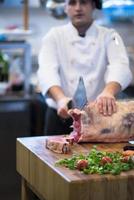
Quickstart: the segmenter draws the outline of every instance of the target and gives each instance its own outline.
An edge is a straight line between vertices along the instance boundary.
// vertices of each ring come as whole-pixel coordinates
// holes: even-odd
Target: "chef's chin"
[[[82,21],[84,20],[80,19],[76,19],[73,21],[73,25],[77,28],[84,26],[85,26],[86,23]]]

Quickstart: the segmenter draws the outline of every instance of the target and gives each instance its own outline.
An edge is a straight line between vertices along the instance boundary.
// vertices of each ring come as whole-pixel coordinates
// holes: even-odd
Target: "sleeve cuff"
[[[108,83],[113,81],[119,83],[121,85],[121,89],[123,90],[131,83],[132,79],[132,74],[129,68],[125,66],[124,69],[121,65],[121,68],[117,63],[116,67],[115,65],[109,67],[113,70],[107,70],[106,74],[105,75],[105,82]]]

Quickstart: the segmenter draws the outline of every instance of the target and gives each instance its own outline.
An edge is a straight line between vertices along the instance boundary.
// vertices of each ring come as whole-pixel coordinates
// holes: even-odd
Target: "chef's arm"
[[[129,66],[129,60],[126,49],[124,45],[123,41],[119,34],[114,31],[112,31],[111,34],[108,35],[107,41],[107,45],[106,49],[107,53],[108,64],[106,67],[106,71],[104,77],[106,85],[107,84],[112,82],[119,83],[121,86],[121,90],[123,90],[128,87],[128,86],[131,82],[132,78],[132,73]],[[113,92],[116,92],[116,88],[118,90],[115,85],[114,87],[112,84]]]
[[[118,83],[113,81],[108,83],[107,84],[104,89],[103,92],[104,93],[105,93],[108,94],[106,93],[110,94],[115,97],[121,90],[121,85]]]
[[[119,83],[115,82],[110,82],[108,83],[107,83],[105,87],[101,93],[99,95],[96,100],[98,106],[99,112],[103,114],[105,116],[109,116],[116,112],[117,111],[116,106],[115,97],[121,90],[121,85]]]
[[[112,115],[117,110],[116,107],[115,97],[120,91],[125,89],[130,83],[132,79],[132,74],[129,67],[129,61],[124,44],[119,34],[113,30],[112,30],[110,34],[106,37],[106,49],[108,61],[108,63],[104,77],[106,85],[102,92],[101,93],[97,98],[97,102],[100,113],[101,113],[106,116],[108,115]]]
[[[48,95],[50,96],[57,102],[62,99],[66,97],[65,96],[60,86],[52,86],[48,91]]]
[[[50,96],[56,101],[57,105],[57,112],[59,116],[63,118],[67,118],[69,117],[68,112],[68,108],[67,106],[68,102],[72,99],[68,97],[64,94],[64,93],[61,87],[59,86],[52,86],[50,89],[49,87],[48,94]]]

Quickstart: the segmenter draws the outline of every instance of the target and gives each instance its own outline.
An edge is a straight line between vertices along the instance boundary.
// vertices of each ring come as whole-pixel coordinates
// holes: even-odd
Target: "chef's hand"
[[[115,98],[114,96],[107,92],[103,92],[97,97],[96,102],[99,109],[99,112],[105,116],[110,116],[117,111],[116,105]]]
[[[71,100],[71,98],[67,97],[65,97],[57,101],[57,114],[61,117],[65,119],[69,118],[70,116],[68,114],[68,105],[67,107],[68,104]]]

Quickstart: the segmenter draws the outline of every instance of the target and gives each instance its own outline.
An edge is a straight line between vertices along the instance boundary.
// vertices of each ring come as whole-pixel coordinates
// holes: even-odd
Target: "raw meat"
[[[49,137],[46,141],[46,148],[47,148],[53,151],[53,152],[60,153],[65,153],[63,154],[69,153],[71,149],[70,147],[73,143],[73,138],[68,136],[69,137],[64,136],[58,137],[60,136],[56,137],[56,136],[54,137]]]
[[[85,107],[82,111],[77,109],[71,109],[69,112],[73,119],[73,131],[70,135],[74,137],[75,142],[109,142],[107,143],[114,142],[126,142],[130,140],[134,140],[134,101],[117,101],[117,112],[115,113],[111,116],[104,116],[101,114],[99,112],[96,104],[92,103],[86,106]]]

